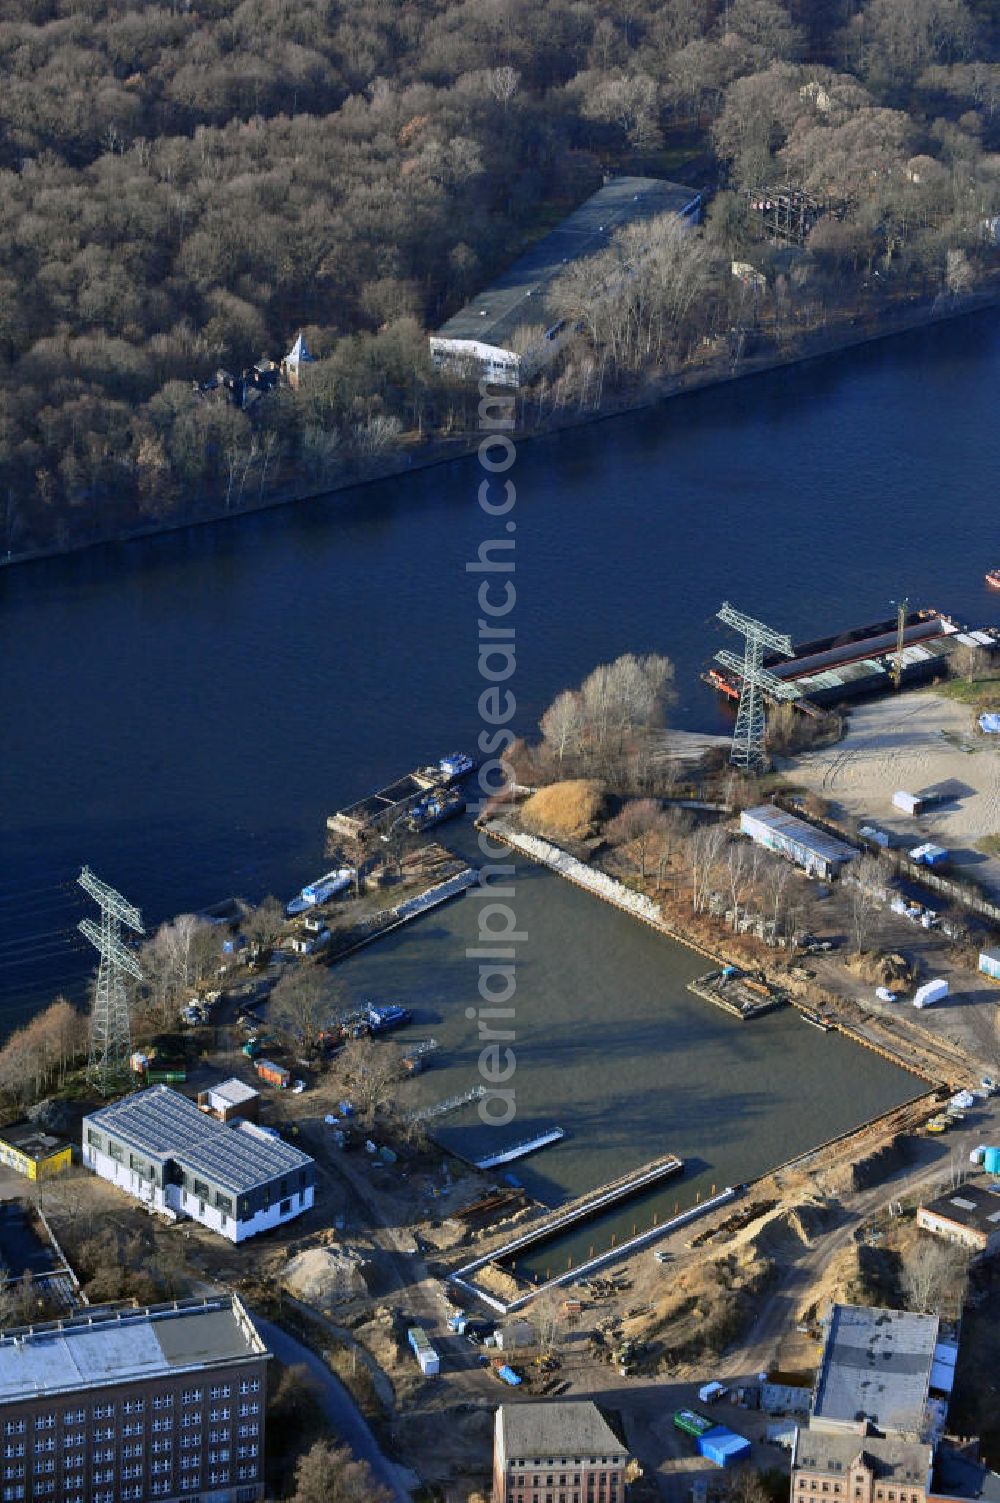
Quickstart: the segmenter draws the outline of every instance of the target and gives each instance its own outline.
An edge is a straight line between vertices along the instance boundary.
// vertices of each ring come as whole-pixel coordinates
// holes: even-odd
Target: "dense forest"
[[[579,333],[525,405],[529,422],[554,401],[593,400],[595,370],[603,391],[673,368],[749,326],[778,341],[842,308],[967,291],[992,275],[1000,197],[1000,74],[995,0],[518,0],[0,0],[0,556],[77,541],[367,473],[387,455],[460,431],[470,420],[463,390],[429,369],[426,333],[614,171],[642,171],[713,189],[705,225],[680,247],[668,235],[623,304],[600,279],[568,278],[561,292]],[[220,367],[237,373],[267,355],[280,361],[301,329],[315,358],[297,391],[282,386],[244,411],[221,390],[198,390]],[[823,206],[800,246],[768,241],[753,205],[772,184],[788,185]],[[733,260],[752,266],[750,312],[746,280],[732,276]]]

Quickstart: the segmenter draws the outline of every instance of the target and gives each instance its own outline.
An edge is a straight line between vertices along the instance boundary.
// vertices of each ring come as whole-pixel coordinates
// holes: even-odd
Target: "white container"
[[[927,982],[918,988],[913,998],[913,1006],[920,1009],[930,1006],[947,997],[949,993],[949,983],[943,979],[936,979]]]
[[[923,800],[918,796],[902,790],[894,792],[892,799],[893,806],[908,814],[913,815],[917,814],[922,806]]]

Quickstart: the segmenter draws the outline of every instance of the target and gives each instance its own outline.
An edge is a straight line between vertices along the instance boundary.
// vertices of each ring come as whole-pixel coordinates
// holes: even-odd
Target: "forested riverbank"
[[[652,374],[644,382],[625,391],[606,392],[591,406],[579,402],[573,407],[554,400],[547,409],[541,393],[522,397],[519,442],[590,424],[662,403],[670,398],[837,353],[946,320],[970,316],[1000,304],[1000,285],[991,277],[989,285],[963,295],[941,295],[925,300],[918,299],[862,317],[846,313],[834,326],[799,334],[796,341],[734,361],[718,354],[714,360],[695,363],[682,372],[663,376]],[[235,518],[357,488],[365,483],[401,477],[475,453],[479,437],[454,436],[395,446],[361,470],[348,470],[338,479],[330,478],[321,483],[302,477],[298,483],[275,484],[243,501],[237,510],[224,504],[222,498],[199,497],[179,516],[131,525],[79,540],[0,555],[0,567],[60,556],[109,542],[121,542]],[[526,417],[525,407],[535,405],[533,419]]]
[[[523,399],[528,431],[643,402],[661,386],[697,378],[699,368],[784,360],[793,344],[900,305],[966,294],[991,278],[1000,195],[1000,84],[994,18],[986,0],[833,0],[819,7],[797,0],[686,0],[677,6],[593,0],[536,7],[523,0],[366,8],[353,0],[278,9],[255,0],[198,0],[180,12],[110,0],[10,0],[0,13],[0,53],[8,80],[0,117],[0,556],[57,550],[326,490],[460,448],[472,425],[473,395],[430,369],[426,334],[613,172],[642,171],[715,189],[680,296],[648,267],[625,285],[567,275],[561,295],[578,335]],[[297,389],[279,385],[244,410],[215,376],[281,360],[301,331],[314,357]],[[761,208],[778,184],[806,208],[794,242],[771,235]]]

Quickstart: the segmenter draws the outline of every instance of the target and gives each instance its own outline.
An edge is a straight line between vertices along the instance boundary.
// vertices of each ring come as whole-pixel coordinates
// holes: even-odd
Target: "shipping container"
[[[910,815],[918,815],[924,807],[926,801],[919,796],[901,790],[893,793],[892,802],[893,806]]]
[[[696,1439],[716,1428],[710,1419],[694,1410],[682,1409],[675,1412],[673,1416],[673,1423],[676,1428]]]
[[[983,1157],[983,1167],[986,1173],[991,1175],[1000,1174],[1000,1148],[994,1147],[987,1147],[984,1152]]]
[[[418,1327],[408,1329],[408,1341],[416,1357],[422,1372],[425,1376],[438,1375],[440,1371],[440,1360],[438,1354],[423,1329]]]
[[[717,1466],[724,1468],[743,1462],[748,1462],[751,1454],[750,1442],[729,1429],[720,1426],[715,1428],[698,1438],[697,1445],[699,1454]]]
[[[280,1089],[286,1089],[290,1083],[290,1072],[285,1068],[267,1059],[256,1059],[254,1067],[259,1077],[268,1083]]]
[[[978,966],[979,971],[990,979],[1000,981],[1000,949],[993,949],[980,952]]]
[[[947,997],[949,993],[949,985],[947,980],[938,978],[925,983],[917,989],[912,1000],[915,1008],[921,1009],[930,1006]]]

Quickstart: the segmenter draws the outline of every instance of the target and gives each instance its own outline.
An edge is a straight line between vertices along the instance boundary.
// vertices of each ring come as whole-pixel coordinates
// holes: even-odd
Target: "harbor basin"
[[[566,1137],[537,1153],[491,1172],[500,1184],[508,1172],[535,1198],[553,1207],[668,1152],[685,1160],[684,1174],[559,1244],[559,1256],[581,1261],[592,1244],[598,1249],[668,1216],[721,1187],[746,1181],[925,1092],[924,1081],[836,1032],[824,1033],[808,1025],[789,1007],[744,1023],[688,992],[687,983],[706,970],[706,957],[660,934],[539,866],[504,851],[515,867],[513,908],[526,939],[518,945],[511,1047],[515,1053],[516,1118],[500,1131],[482,1124],[477,1104],[469,1104],[428,1124],[439,1143],[470,1160],[556,1124]],[[350,1000],[404,1001],[414,1020],[394,1036],[399,1044],[432,1036],[439,1043],[426,1070],[400,1088],[401,1107],[422,1107],[459,1095],[479,1083],[478,961],[465,955],[479,943],[478,914],[484,899],[473,892],[337,965],[334,976]]]

